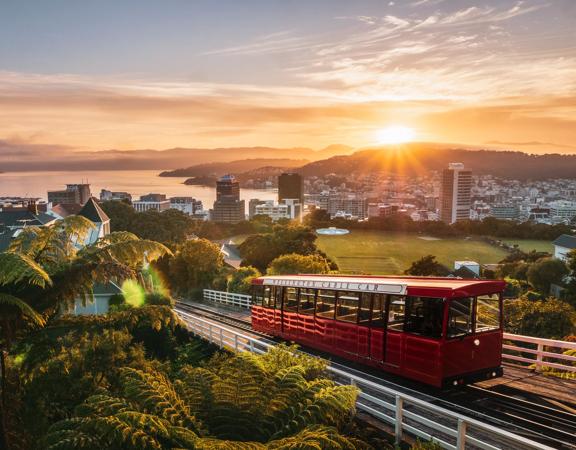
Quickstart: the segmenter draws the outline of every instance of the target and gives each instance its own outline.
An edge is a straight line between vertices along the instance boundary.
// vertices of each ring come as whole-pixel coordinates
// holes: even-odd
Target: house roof
[[[554,241],[553,240],[553,245],[565,248],[572,249],[576,249],[576,236],[575,236],[564,234],[560,236]]]
[[[75,203],[60,203],[52,207],[52,212],[58,215],[63,218],[67,217],[71,215],[77,215],[82,209],[82,205]]]
[[[225,263],[236,269],[240,267],[242,262],[242,258],[239,253],[238,249],[236,245],[231,243],[223,243],[220,250],[224,257]]]
[[[10,232],[5,232],[1,234],[0,235],[0,252],[7,250],[9,246],[13,236],[14,235]]]
[[[0,224],[9,227],[22,227],[26,225],[33,225],[40,226],[48,224],[56,220],[55,217],[42,212],[35,214],[31,211],[22,209],[23,210],[8,210],[0,211]]]
[[[90,220],[95,223],[104,223],[109,221],[110,219],[102,209],[97,203],[95,199],[92,196],[85,204],[82,208],[78,214],[89,219]]]

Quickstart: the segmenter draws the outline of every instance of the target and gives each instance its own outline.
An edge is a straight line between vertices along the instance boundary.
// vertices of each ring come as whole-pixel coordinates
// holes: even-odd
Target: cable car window
[[[285,311],[289,311],[296,312],[298,305],[298,289],[293,287],[284,287],[284,301],[283,308]]]
[[[440,298],[416,297],[408,296],[405,301],[405,324],[404,331],[421,335],[427,337],[436,338],[440,338],[442,334],[443,314],[443,300]]]
[[[333,290],[319,290],[317,295],[316,308],[316,315],[320,317],[334,319],[335,309],[336,292]]]
[[[298,312],[301,314],[308,314],[313,315],[315,307],[315,295],[316,291],[313,289],[300,289],[299,307]]]
[[[338,297],[336,315],[336,319],[347,322],[355,323],[357,322],[359,301],[359,292],[338,291]]]
[[[377,328],[385,328],[386,324],[385,316],[386,300],[386,295],[382,294],[374,294],[373,296],[372,309],[371,326]]]
[[[500,328],[500,299],[498,294],[491,294],[477,297],[476,302],[476,332],[481,332],[498,329]]]
[[[269,307],[274,307],[277,309],[281,309],[282,307],[282,296],[283,288],[281,287],[273,287],[272,295],[271,298],[270,302],[271,306]]]
[[[448,327],[447,336],[450,338],[461,336],[472,333],[473,298],[468,297],[466,298],[453,299],[450,303]]]
[[[393,295],[389,295],[388,318],[388,329],[394,331],[404,331],[405,307],[405,297],[401,296]]]
[[[359,323],[366,325],[370,322],[371,314],[371,298],[372,294],[368,293],[361,293],[360,299],[359,312]]]
[[[262,286],[263,290],[261,295],[262,297],[262,306],[265,307],[270,308],[274,308],[274,304],[273,289],[275,288],[268,286]]]

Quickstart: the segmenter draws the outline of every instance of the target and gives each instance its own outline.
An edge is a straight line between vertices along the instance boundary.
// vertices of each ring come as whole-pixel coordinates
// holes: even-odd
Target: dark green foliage
[[[147,305],[166,306],[173,307],[175,304],[174,299],[169,296],[169,295],[158,292],[150,292],[145,294],[144,303]]]
[[[576,331],[576,311],[566,302],[552,298],[545,300],[531,300],[523,298],[518,300],[509,300],[505,302],[504,313],[504,325],[505,331],[516,334],[532,336],[553,339],[561,339],[565,336],[572,334]]]
[[[262,275],[256,268],[249,266],[246,267],[241,267],[237,270],[232,271],[230,275],[227,280],[226,290],[229,292],[245,294],[251,294],[251,281],[256,278]]]
[[[328,260],[318,254],[306,255],[293,254],[282,255],[273,260],[268,267],[267,274],[272,275],[308,274],[325,274],[330,273],[330,265]]]
[[[292,253],[303,255],[317,254],[318,250],[315,245],[316,235],[312,229],[299,225],[275,225],[271,233],[251,235],[238,247],[244,260],[243,265],[256,267],[259,271],[264,272],[271,262],[276,258],[282,255]]]
[[[224,260],[219,248],[217,245],[205,239],[196,239],[187,241],[179,247],[174,257],[170,262],[167,277],[170,281],[172,291],[176,292],[182,295],[189,295],[196,290],[211,287],[213,282],[220,274],[224,266]]]
[[[542,259],[530,265],[529,269],[527,271],[527,280],[538,292],[544,295],[548,295],[552,284],[562,285],[564,278],[569,272],[568,268],[564,262],[555,258],[545,258],[547,259]]]
[[[415,276],[445,276],[449,274],[450,270],[446,267],[437,261],[435,256],[431,255],[427,255],[412,263],[410,267],[405,271],[405,274]]]

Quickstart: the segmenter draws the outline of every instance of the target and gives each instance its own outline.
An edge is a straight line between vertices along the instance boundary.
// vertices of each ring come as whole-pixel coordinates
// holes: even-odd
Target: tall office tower
[[[240,200],[240,192],[239,183],[233,175],[225,175],[217,181],[216,188],[216,200],[211,211],[211,220],[224,223],[236,223],[245,219],[245,204],[244,200]]]
[[[442,182],[440,196],[440,219],[449,224],[459,221],[470,219],[471,196],[472,178],[472,172],[464,169],[463,163],[450,163],[448,169],[444,169],[442,175]]]
[[[53,203],[54,205],[59,204],[77,204],[84,205],[91,197],[90,184],[67,184],[65,190],[55,191],[48,191],[48,201]]]
[[[294,173],[282,173],[278,179],[278,200],[280,204],[287,199],[297,199],[302,206],[304,203],[304,189],[303,178],[300,174]]]

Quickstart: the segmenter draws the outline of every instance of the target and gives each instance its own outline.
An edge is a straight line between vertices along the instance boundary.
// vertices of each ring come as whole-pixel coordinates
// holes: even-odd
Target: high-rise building
[[[240,200],[240,190],[239,183],[233,175],[225,175],[218,180],[216,186],[216,200],[210,214],[212,221],[224,223],[236,223],[245,220],[245,204],[244,200]]]
[[[48,191],[48,201],[55,205],[58,204],[78,204],[83,205],[91,198],[90,185],[88,184],[67,184],[65,190],[55,191]]]
[[[287,199],[298,199],[300,204],[304,205],[304,187],[303,178],[300,174],[294,173],[282,173],[278,178],[278,200],[280,204]]]
[[[472,177],[472,172],[464,169],[463,163],[450,163],[448,168],[443,170],[440,197],[440,219],[445,222],[450,224],[470,218],[471,197]]]

